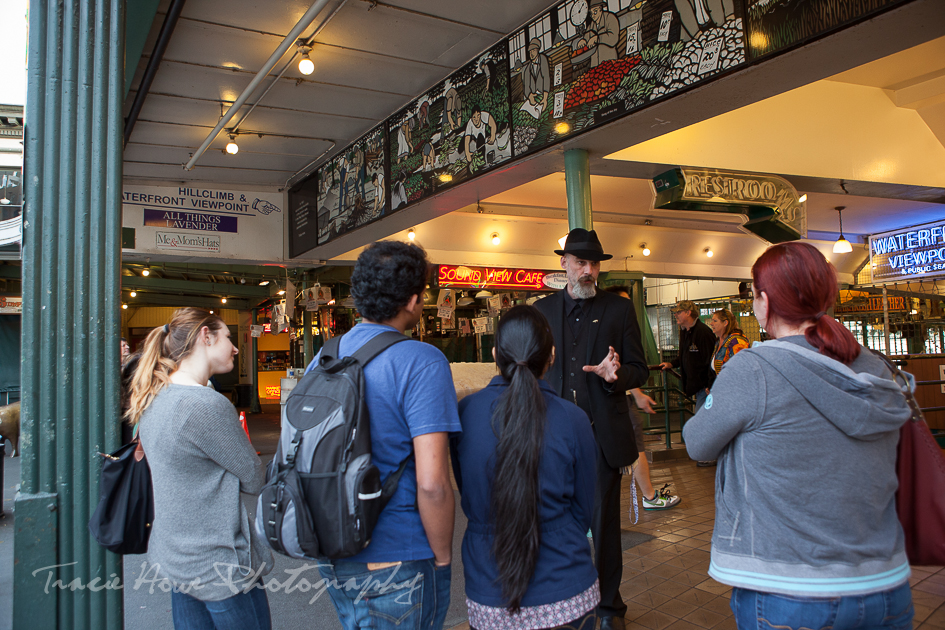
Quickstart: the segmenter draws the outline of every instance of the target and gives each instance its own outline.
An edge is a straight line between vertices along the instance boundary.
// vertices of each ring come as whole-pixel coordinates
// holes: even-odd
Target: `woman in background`
[[[545,317],[532,306],[514,306],[499,320],[493,354],[500,372],[482,391],[462,399],[459,406],[463,433],[453,444],[453,469],[462,497],[462,507],[469,521],[462,548],[470,628],[477,630],[532,630],[561,627],[593,630],[600,594],[587,536],[592,517],[596,474],[596,445],[589,420],[579,407],[558,397],[550,385],[540,379],[554,360],[553,338]]]
[[[710,384],[721,370],[723,365],[739,351],[748,348],[750,344],[742,331],[738,326],[733,313],[725,308],[715,311],[708,322],[709,326],[718,339],[715,351],[713,355],[712,367],[715,374],[711,375]]]
[[[910,630],[913,614],[904,536],[896,511],[896,454],[900,428],[912,416],[905,398],[884,361],[859,345],[848,329],[826,314],[838,297],[836,270],[814,246],[797,241],[771,246],[752,266],[755,317],[774,340],[738,352],[721,371],[705,404],[683,428],[688,453],[698,460],[718,459],[714,525],[709,576],[732,587],[731,604],[739,630],[781,628]]]
[[[172,591],[172,615],[176,630],[227,628],[235,630],[264,630],[272,627],[265,589],[252,587],[273,563],[268,549],[257,540],[241,498],[241,492],[257,495],[264,484],[264,469],[239,422],[235,409],[225,397],[206,386],[211,375],[231,372],[237,350],[231,342],[229,330],[220,318],[196,307],[177,310],[170,323],[153,330],[147,337],[132,380],[130,404],[125,416],[140,427],[139,435],[151,469],[155,514],[148,555],[159,576],[182,588]]]

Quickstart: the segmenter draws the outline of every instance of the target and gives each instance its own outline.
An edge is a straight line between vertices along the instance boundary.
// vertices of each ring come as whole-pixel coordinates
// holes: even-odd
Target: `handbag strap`
[[[912,412],[911,422],[925,422],[924,416],[915,399],[909,380],[899,368],[884,354],[876,350],[870,349],[872,353],[883,361],[893,376],[893,380],[899,385]]]

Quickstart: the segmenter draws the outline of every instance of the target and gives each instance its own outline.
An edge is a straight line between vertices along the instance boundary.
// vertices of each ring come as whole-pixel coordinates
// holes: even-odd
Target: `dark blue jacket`
[[[594,501],[597,447],[587,415],[575,405],[560,398],[546,381],[539,381],[547,406],[547,420],[539,472],[540,486],[540,549],[535,571],[521,606],[532,606],[557,602],[579,594],[591,587],[598,577],[592,562],[587,533],[591,523]],[[455,477],[461,494],[461,505],[469,522],[463,541],[462,552],[467,597],[476,603],[496,607],[508,605],[502,598],[496,565],[492,555],[493,529],[490,520],[491,493],[497,439],[492,427],[492,415],[497,399],[507,390],[507,382],[497,375],[483,390],[460,401],[459,408],[463,434],[453,441],[453,464]]]

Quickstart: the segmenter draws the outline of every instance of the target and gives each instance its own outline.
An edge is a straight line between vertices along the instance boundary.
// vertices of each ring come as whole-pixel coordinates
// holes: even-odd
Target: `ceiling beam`
[[[164,278],[129,276],[122,276],[122,288],[163,293],[175,293],[191,295],[216,295],[224,297],[237,297],[263,299],[270,297],[270,286],[259,286],[255,284],[237,285],[229,285],[207,282],[168,279]]]
[[[195,307],[215,310],[220,309],[249,310],[259,305],[259,300],[229,299],[226,304],[222,304],[219,298],[162,294],[158,293],[140,293],[134,299],[123,294],[123,301],[128,304],[129,308],[147,306],[162,306]]]

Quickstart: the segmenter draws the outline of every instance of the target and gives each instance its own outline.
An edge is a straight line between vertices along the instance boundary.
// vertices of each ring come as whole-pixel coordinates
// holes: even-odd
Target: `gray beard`
[[[586,285],[578,282],[571,285],[573,297],[577,299],[589,299],[595,297],[596,293],[596,284],[588,284]]]

